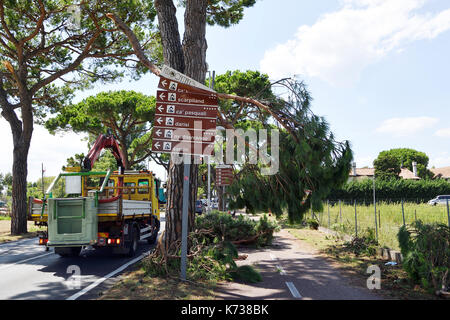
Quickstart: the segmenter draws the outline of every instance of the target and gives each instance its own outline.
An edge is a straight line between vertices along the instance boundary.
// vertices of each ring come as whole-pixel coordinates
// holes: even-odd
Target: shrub
[[[231,272],[231,275],[235,281],[241,281],[249,283],[255,283],[263,281],[261,276],[253,267],[248,265],[244,265],[235,269],[235,270]]]
[[[306,221],[306,225],[309,226],[310,229],[317,230],[319,229],[319,222],[315,219],[307,219]]]
[[[450,268],[450,228],[443,224],[434,223],[432,224],[423,224],[420,220],[409,226],[405,226],[401,227],[398,233],[398,238],[402,253],[404,257],[403,266],[411,279],[417,283],[421,283],[424,288],[438,290],[447,288],[449,284],[448,272]]]
[[[439,195],[446,194],[450,194],[450,183],[442,179],[430,180],[412,180],[394,179],[386,181],[376,179],[376,189],[377,201],[389,201],[393,199],[399,200],[402,199],[412,199],[421,202],[425,202]],[[368,202],[372,201],[373,195],[373,179],[365,179],[360,181],[355,181],[349,182],[340,188],[332,191],[330,194],[329,200],[339,200],[352,201],[359,198],[358,202],[364,199]]]
[[[367,228],[361,235],[352,239],[352,241],[346,242],[344,245],[346,249],[352,252],[357,255],[364,255],[375,256],[377,251],[378,243],[376,239],[375,232],[373,228]]]
[[[188,278],[192,280],[207,280],[218,281],[225,280],[229,281],[234,280],[253,283],[261,281],[261,275],[250,266],[238,267],[234,261],[238,256],[238,252],[234,243],[254,243],[261,246],[269,245],[273,239],[273,232],[279,229],[277,223],[269,220],[267,216],[262,217],[258,222],[243,216],[235,218],[228,214],[216,211],[211,213],[196,217],[196,231],[189,234],[190,257],[187,270]],[[177,248],[172,254],[171,258],[164,260],[156,252],[143,262],[144,271],[150,276],[178,275],[180,267],[180,243]]]
[[[225,241],[248,243],[255,243],[260,246],[270,245],[273,238],[273,232],[277,231],[279,228],[276,222],[269,221],[268,217],[265,214],[258,222],[241,215],[234,219],[230,214],[214,211],[209,214],[198,216],[196,220],[196,229],[211,230],[208,240],[204,239],[202,241],[210,241],[215,238]]]
[[[267,246],[272,244],[273,236],[274,231],[279,231],[279,227],[277,223],[268,219],[267,215],[264,215],[258,222],[256,226],[256,233],[260,235],[257,239],[257,245],[262,246]]]

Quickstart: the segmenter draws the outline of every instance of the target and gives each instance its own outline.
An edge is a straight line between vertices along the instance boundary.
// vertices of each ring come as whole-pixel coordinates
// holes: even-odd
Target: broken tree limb
[[[133,31],[118,17],[114,13],[109,13],[105,15],[112,20],[122,32],[126,35],[130,42],[134,50],[135,54],[142,64],[143,64],[153,73],[159,77],[161,70],[152,62],[147,58],[141,46],[139,41]]]
[[[139,41],[133,31],[118,17],[114,13],[109,13],[105,15],[107,15],[128,38],[134,50],[135,54],[141,63],[147,67],[154,74],[158,76],[160,75],[161,71],[156,65],[147,58],[143,49]],[[221,93],[217,93],[219,99],[229,99],[246,103],[254,105],[268,112],[290,133],[294,139],[298,142],[298,138],[293,130],[286,123],[283,119],[268,106],[254,99],[250,98],[227,94]]]

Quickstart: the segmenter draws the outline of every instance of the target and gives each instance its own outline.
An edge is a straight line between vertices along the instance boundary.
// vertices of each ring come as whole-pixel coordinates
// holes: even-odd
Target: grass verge
[[[38,231],[44,231],[46,227],[38,227],[34,225],[34,222],[30,221],[27,222],[27,225],[28,233],[20,235],[11,235],[10,231],[11,225],[11,220],[9,219],[0,219],[0,243],[10,242],[11,241],[15,241],[23,239],[36,237],[38,235]]]
[[[410,224],[417,220],[421,220],[425,223],[433,223],[435,222],[447,224],[448,219],[446,206],[439,205],[433,206],[426,204],[404,203],[403,210],[401,203],[391,203],[379,202],[376,207],[377,209],[377,223],[380,245],[388,247],[392,249],[399,250],[399,245],[396,237],[400,227],[403,225],[403,211],[406,224]],[[336,202],[324,203],[323,212],[314,212],[321,226],[349,234],[355,234],[355,206]],[[357,229],[359,233],[370,227],[375,229],[375,209],[373,205],[357,205],[356,210]],[[307,213],[308,219],[311,215],[310,212]]]
[[[179,280],[170,278],[152,277],[146,275],[142,267],[136,269],[136,270],[126,273],[120,281],[105,293],[100,296],[98,300],[214,300],[215,296],[214,292],[215,284],[211,282],[183,282]]]
[[[372,256],[354,254],[344,245],[345,241],[338,237],[318,231],[298,227],[296,228],[286,228],[286,230],[298,239],[303,241],[321,253],[324,257],[328,258],[333,265],[350,278],[354,280],[354,285],[366,286],[366,281],[371,274],[367,274],[367,268],[372,265],[376,265],[380,267],[381,273],[381,289],[375,292],[389,299],[424,300],[435,300],[439,298],[429,293],[419,286],[415,284],[409,279],[407,274],[400,265],[392,266],[385,266],[386,261],[380,258]]]

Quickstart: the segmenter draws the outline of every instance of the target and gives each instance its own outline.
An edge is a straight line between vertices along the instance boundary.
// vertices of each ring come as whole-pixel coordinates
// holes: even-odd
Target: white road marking
[[[286,275],[286,273],[284,269],[279,265],[277,265],[277,268],[280,273],[280,275],[284,275],[282,276]]]
[[[295,286],[292,282],[285,282],[291,293],[294,298],[302,298],[302,297]]]
[[[293,297],[298,299],[302,298],[302,297],[297,289],[293,283],[294,282],[285,282]],[[280,274],[280,275],[285,276],[286,274],[285,270],[283,269],[281,265],[277,264],[276,267]],[[270,257],[273,261],[277,261],[277,257],[271,253],[270,252]]]
[[[18,264],[29,261],[43,257],[54,253],[52,252],[50,252],[45,254],[33,257],[27,259],[21,260],[17,262],[5,265],[0,267],[0,270],[2,270]]]
[[[276,267],[280,274],[284,276],[285,274],[286,276],[286,273],[282,266],[278,264],[277,266],[276,264]],[[270,257],[273,261],[277,261],[277,257],[272,254],[273,253],[270,253]]]
[[[111,272],[105,276],[97,280],[93,283],[92,284],[73,295],[67,298],[66,300],[75,300],[99,285],[106,280],[121,272],[131,265],[139,261],[145,257],[151,252],[149,251],[144,253],[138,257],[128,262],[117,269]]]

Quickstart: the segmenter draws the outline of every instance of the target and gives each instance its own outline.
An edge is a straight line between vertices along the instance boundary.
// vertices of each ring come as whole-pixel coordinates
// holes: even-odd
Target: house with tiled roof
[[[443,179],[450,180],[450,165],[449,167],[435,168],[430,169],[431,173],[432,171],[434,175],[434,178],[439,178]]]
[[[375,168],[358,168],[356,167],[356,163],[353,163],[352,169],[350,172],[349,177],[349,181],[362,180],[368,178],[373,179],[375,172]],[[417,169],[413,172],[406,168],[401,168],[401,171],[399,175],[402,179],[411,180],[420,180],[420,176],[419,178],[417,174]]]

